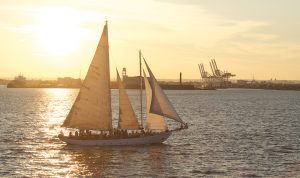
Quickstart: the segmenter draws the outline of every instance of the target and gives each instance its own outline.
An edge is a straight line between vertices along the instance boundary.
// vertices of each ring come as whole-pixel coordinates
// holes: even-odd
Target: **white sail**
[[[152,130],[163,130],[163,131],[167,130],[167,127],[164,119],[163,116],[151,113],[150,112],[151,100],[152,96],[152,92],[150,84],[146,76],[145,71],[143,71],[144,77],[144,81],[146,94],[146,98],[147,118],[147,129]]]
[[[145,63],[150,76],[150,83],[152,91],[152,98],[151,103],[150,112],[156,114],[170,118],[183,124],[185,124],[181,119],[163,91],[159,85],[152,72],[149,67],[147,63],[144,58],[144,61]]]
[[[90,65],[86,76],[81,87],[78,95],[67,117],[62,126],[73,128],[83,129],[112,130],[111,107],[110,78],[109,63],[109,56],[108,33],[107,24],[105,24],[100,41],[99,42],[93,59]]]
[[[119,88],[119,117],[118,128],[121,129],[139,129],[139,124],[136,117],[129,99],[125,89],[120,78],[118,71],[117,72],[117,81]]]

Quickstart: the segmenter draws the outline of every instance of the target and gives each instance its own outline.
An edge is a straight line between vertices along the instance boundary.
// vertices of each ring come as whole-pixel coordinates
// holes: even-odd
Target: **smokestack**
[[[180,85],[182,85],[182,73],[180,71]]]
[[[126,76],[127,78],[126,68],[123,68],[122,73],[122,79],[123,81]]]

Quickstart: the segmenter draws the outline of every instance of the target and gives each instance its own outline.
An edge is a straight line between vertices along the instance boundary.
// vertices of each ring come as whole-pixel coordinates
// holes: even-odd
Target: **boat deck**
[[[159,133],[152,135],[146,135],[138,137],[117,138],[95,138],[97,137],[91,138],[71,137],[65,137],[67,136],[59,137],[60,141],[61,140],[67,143],[67,144],[76,145],[100,145],[98,146],[105,145],[135,145],[148,144],[161,143],[165,141],[171,134],[171,132],[162,132],[164,133]]]

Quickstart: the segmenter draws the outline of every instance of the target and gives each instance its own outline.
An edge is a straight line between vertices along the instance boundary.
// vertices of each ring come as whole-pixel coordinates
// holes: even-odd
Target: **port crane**
[[[204,66],[202,63],[198,65],[201,77],[203,80],[205,86],[216,87],[218,88],[227,87],[227,86],[229,82],[229,78],[233,77],[236,75],[229,72],[220,70],[218,67],[215,59],[211,59],[211,61],[209,62],[212,73],[213,74],[209,74],[206,70],[205,72]]]

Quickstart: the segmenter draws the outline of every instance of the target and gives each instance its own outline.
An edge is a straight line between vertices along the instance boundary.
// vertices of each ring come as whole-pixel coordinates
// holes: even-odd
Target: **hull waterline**
[[[150,144],[161,143],[168,139],[168,138],[171,134],[171,132],[163,132],[165,133],[161,133],[153,135],[138,137],[133,138],[113,139],[102,139],[104,140],[96,139],[89,139],[91,140],[85,139],[81,139],[83,140],[77,139],[71,139],[68,137],[60,137],[59,139],[67,143],[67,144],[76,145],[87,145],[93,146],[91,145],[100,146],[104,146],[123,145],[139,145]]]

